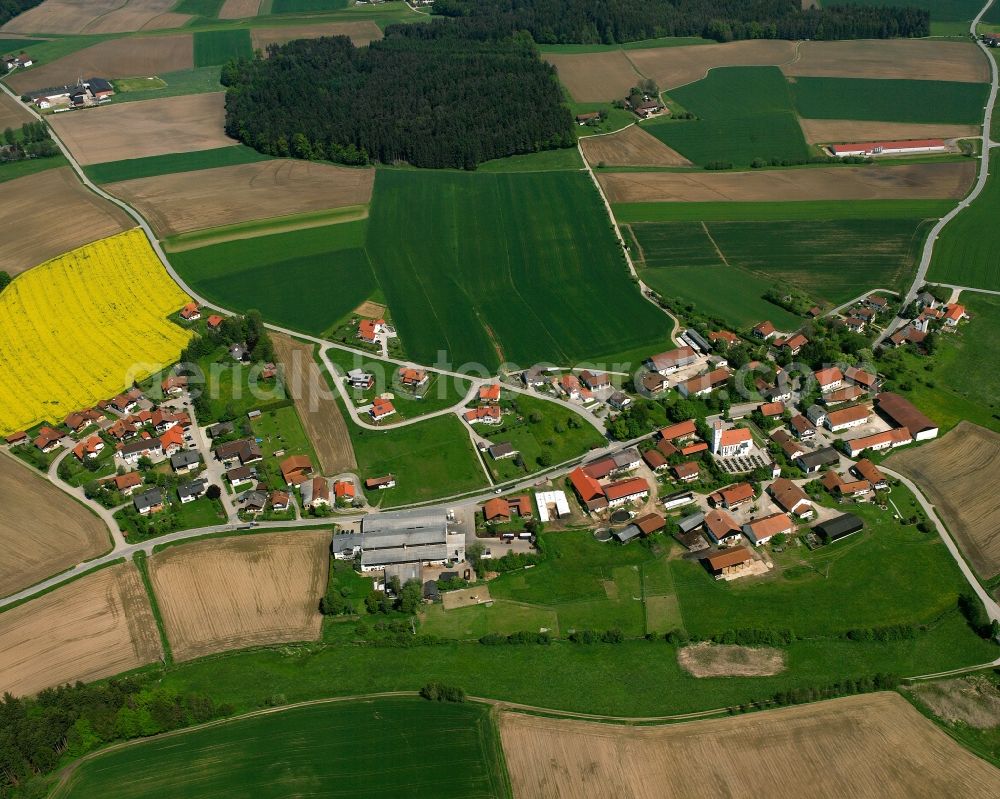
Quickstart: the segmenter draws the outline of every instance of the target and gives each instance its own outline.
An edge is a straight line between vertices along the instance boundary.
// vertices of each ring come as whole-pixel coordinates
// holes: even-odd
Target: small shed
[[[863,529],[864,525],[863,520],[853,514],[848,513],[838,516],[816,525],[813,529],[828,544],[851,535]]]

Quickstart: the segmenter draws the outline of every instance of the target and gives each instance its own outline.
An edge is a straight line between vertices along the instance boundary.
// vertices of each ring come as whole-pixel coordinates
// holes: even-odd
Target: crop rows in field
[[[134,230],[81,247],[18,276],[0,296],[0,328],[6,332],[0,340],[0,401],[0,432],[7,433],[46,420],[57,419],[119,391],[175,359],[191,334],[167,321],[167,317],[189,299],[167,275],[140,230]]]
[[[928,279],[959,285],[1000,291],[1000,228],[996,223],[996,210],[1000,201],[1000,179],[991,174],[983,191],[970,206],[965,209],[946,225],[935,243]]]
[[[202,67],[222,65],[231,59],[250,56],[252,52],[250,30],[244,29],[202,31],[194,34],[194,59],[195,67]]]

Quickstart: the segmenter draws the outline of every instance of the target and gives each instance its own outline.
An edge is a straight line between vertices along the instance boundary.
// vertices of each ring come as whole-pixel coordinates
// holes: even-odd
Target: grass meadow
[[[114,103],[128,102],[192,94],[223,91],[225,87],[220,82],[220,66],[214,65],[164,73],[157,78],[165,85],[146,88],[136,87],[123,92],[120,87],[121,81],[114,81],[119,90],[112,99]]]
[[[276,797],[381,797],[387,795],[465,799],[511,796],[498,734],[488,706],[475,704],[434,703],[412,697],[311,705],[228,722],[118,749],[82,763],[55,796],[135,798],[149,796]]]
[[[798,160],[811,156],[811,149],[805,140],[795,114],[788,82],[778,67],[726,67],[714,69],[703,79],[671,91],[669,96],[697,116],[695,120],[660,119],[641,126],[645,130],[699,166],[714,162],[727,162],[739,167],[747,167],[756,158]]]
[[[271,13],[275,14],[294,13],[311,13],[344,9],[348,7],[350,0],[271,0]]]
[[[97,183],[109,183],[127,180],[152,177],[160,175],[237,165],[261,161],[270,160],[270,157],[244,145],[237,145],[207,150],[170,154],[96,164],[83,168],[89,179]]]
[[[194,33],[194,59],[195,67],[206,67],[223,65],[232,58],[249,57],[253,54],[250,33],[248,28],[202,31]]]
[[[955,203],[949,200],[875,200],[853,201],[700,202],[646,202],[613,204],[613,210],[619,223],[648,222],[705,222],[718,221],[729,222],[820,221],[866,219],[938,219],[954,207]]]
[[[1000,205],[1000,180],[994,172],[988,180],[983,191],[970,206],[961,212],[945,226],[935,244],[928,278],[934,281],[978,288],[1000,290],[1000,231],[996,224],[996,210]]]
[[[212,19],[217,18],[225,0],[182,0],[172,9],[177,13],[189,14],[194,16]]]

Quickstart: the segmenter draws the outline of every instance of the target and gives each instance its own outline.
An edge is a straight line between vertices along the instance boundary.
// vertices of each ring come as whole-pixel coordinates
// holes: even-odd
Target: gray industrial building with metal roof
[[[373,571],[403,564],[437,564],[449,561],[460,561],[465,559],[465,535],[449,533],[446,513],[442,511],[417,509],[417,510],[372,514],[362,519],[360,532],[334,535],[331,542],[331,551],[337,559],[352,559],[360,553],[362,571]]]

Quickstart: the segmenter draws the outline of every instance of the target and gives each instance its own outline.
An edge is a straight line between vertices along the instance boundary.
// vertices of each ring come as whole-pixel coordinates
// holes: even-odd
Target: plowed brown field
[[[150,574],[175,660],[186,660],[214,652],[262,644],[314,640],[319,636],[322,618],[317,605],[326,587],[330,536],[329,532],[239,536],[225,539],[210,539],[164,550],[150,558]]]
[[[284,159],[203,170],[193,173],[177,173],[110,184],[103,188],[139,209],[161,237],[253,220],[366,203],[370,201],[375,172],[370,169],[354,169],[298,160]]]
[[[0,693],[9,692],[15,695],[27,695],[68,682],[89,681],[109,676],[153,662],[162,656],[161,642],[145,588],[134,563],[124,563],[107,567],[0,614]]]
[[[24,108],[20,102],[10,97],[5,93],[0,93],[0,130],[6,129],[7,127],[18,128],[25,122],[33,121],[34,117]]]
[[[673,797],[687,799],[786,799],[805,797],[836,799],[937,799],[946,795],[968,799],[993,799],[1000,794],[1000,770],[969,753],[896,693],[878,693],[721,719],[691,722],[663,727],[631,727],[503,713],[499,725],[515,799],[584,799]]]
[[[690,166],[691,162],[635,124],[612,134],[586,137],[580,140],[585,157],[593,165],[603,163],[609,166]]]
[[[264,49],[270,44],[283,44],[295,39],[307,39],[340,35],[349,37],[356,46],[366,45],[375,40],[381,39],[383,34],[380,28],[373,21],[361,21],[357,22],[334,22],[311,25],[292,25],[269,28],[252,28],[251,35],[254,49]]]
[[[1000,435],[964,420],[944,436],[915,450],[909,450],[895,454],[886,461],[887,466],[904,474],[915,482],[932,503],[967,558],[981,578],[988,580],[1000,573],[1000,499],[994,491],[984,490],[984,476],[996,475],[1000,467]]]
[[[854,120],[836,120],[804,119],[800,118],[799,122],[806,140],[811,143],[844,143],[889,140],[936,138],[948,139],[970,137],[979,135],[980,127],[975,125],[915,123],[878,122]]]
[[[638,72],[655,80],[662,89],[670,89],[702,79],[711,68],[726,66],[755,66],[778,65],[792,60],[795,56],[795,43],[790,41],[768,40],[751,40],[728,43],[625,51]]]
[[[3,269],[14,275],[77,247],[134,227],[134,221],[120,209],[84,188],[68,165],[15,179],[4,184],[4,192],[10,197],[17,197],[17,202],[0,203],[0,227],[8,231],[17,230],[17,235],[0,235],[0,263]],[[73,220],[73,224],[55,224],[54,220]]]
[[[556,67],[560,81],[565,85],[576,102],[603,102],[623,97],[642,77],[636,70],[623,51],[617,50],[608,52],[580,54],[544,54],[543,58]]]
[[[79,162],[84,165],[173,153],[203,150],[232,145],[234,141],[224,134],[224,92],[216,92],[135,102],[54,115],[49,122]]]
[[[220,10],[218,17],[221,19],[237,19],[257,16],[261,0],[225,0]]]
[[[975,176],[976,164],[970,161],[875,167],[833,167],[785,171],[773,170],[746,172],[703,172],[599,173],[598,178],[610,202],[678,202],[739,201],[754,202],[775,201],[962,198]]]
[[[1,27],[4,32],[69,34],[76,33],[100,33],[133,32],[147,27],[155,21],[159,27],[179,27],[191,19],[189,15],[167,13],[176,4],[175,0],[100,0],[45,0],[41,4],[15,17]]]

